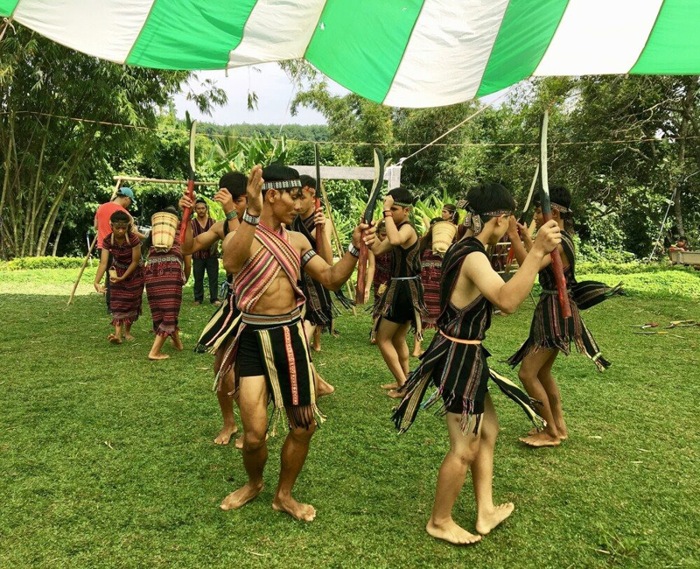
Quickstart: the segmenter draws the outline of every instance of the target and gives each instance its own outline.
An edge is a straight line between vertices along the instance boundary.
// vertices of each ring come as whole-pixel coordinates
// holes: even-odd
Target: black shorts
[[[247,325],[243,331],[242,331],[238,340],[238,345],[236,357],[237,375],[240,377],[265,376],[266,372],[258,342],[257,335],[254,327]]]
[[[415,310],[408,283],[404,281],[396,283],[396,291],[389,314],[384,317],[388,321],[399,324],[403,324],[407,322],[413,322],[415,319]]]

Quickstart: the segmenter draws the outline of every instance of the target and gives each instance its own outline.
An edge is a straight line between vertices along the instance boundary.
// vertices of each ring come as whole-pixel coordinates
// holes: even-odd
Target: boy
[[[399,390],[404,398],[392,415],[399,432],[405,432],[413,422],[429,384],[433,383],[438,389],[423,407],[431,405],[442,397],[450,444],[450,448],[439,470],[434,506],[426,530],[431,536],[459,545],[475,543],[509,516],[515,507],[512,503],[494,505],[492,495],[493,459],[498,423],[487,385],[489,377],[535,421],[537,417],[526,394],[506,379],[489,370],[486,360],[490,353],[481,345],[490,324],[493,305],[507,313],[513,313],[528,295],[542,260],[560,242],[560,230],[554,221],[544,225],[531,251],[514,277],[506,284],[492,268],[485,250],[487,245],[497,243],[514,220],[511,215],[515,205],[512,197],[501,184],[485,184],[472,189],[468,195],[468,213],[465,222],[471,230],[464,238],[449,249],[444,257],[440,296],[442,312],[438,320],[438,332],[422,358],[422,363],[410,376],[404,388]],[[476,536],[461,527],[452,519],[452,509],[464,483],[468,468],[471,472],[477,507]]]

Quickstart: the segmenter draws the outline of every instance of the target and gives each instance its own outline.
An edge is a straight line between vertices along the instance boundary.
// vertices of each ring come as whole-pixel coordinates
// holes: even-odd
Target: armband
[[[348,251],[353,257],[358,258],[360,254],[360,250],[351,243],[348,247]]]
[[[243,216],[242,220],[250,225],[256,226],[258,225],[260,220],[260,216],[259,215],[255,216],[248,213],[248,210],[246,209],[243,215]]]
[[[316,251],[312,249],[309,249],[301,258],[301,267],[304,267],[311,259],[317,255]]]

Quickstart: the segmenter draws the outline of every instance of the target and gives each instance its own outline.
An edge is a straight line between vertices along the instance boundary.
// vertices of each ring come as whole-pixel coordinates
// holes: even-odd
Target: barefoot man
[[[494,449],[499,427],[487,384],[490,378],[510,398],[520,405],[537,425],[538,418],[527,394],[505,378],[490,370],[486,360],[489,354],[482,345],[491,320],[491,313],[494,305],[506,313],[513,313],[528,295],[543,258],[561,242],[560,228],[553,221],[543,225],[535,243],[514,277],[506,284],[491,266],[486,251],[486,245],[497,243],[515,219],[511,215],[515,205],[512,197],[501,184],[485,184],[471,190],[468,195],[468,218],[473,233],[450,247],[443,260],[440,299],[442,311],[438,320],[438,330],[420,365],[409,377],[405,387],[399,390],[405,396],[392,417],[400,432],[405,432],[411,425],[419,409],[430,405],[442,399],[442,410],[446,417],[450,448],[439,470],[434,505],[426,529],[431,536],[458,545],[474,544],[509,516],[515,507],[512,503],[494,505],[492,491]],[[476,535],[465,530],[453,520],[452,510],[464,483],[468,468],[471,472],[477,509]],[[421,402],[431,383],[438,388],[422,407]]]
[[[215,354],[214,371],[218,377],[216,392],[223,419],[222,429],[214,440],[215,444],[226,445],[238,431],[233,411],[234,389],[233,367],[224,374],[218,375],[223,356],[237,332],[240,321],[240,313],[236,307],[232,286],[232,275],[228,273],[224,300],[205,327],[194,350],[201,352],[209,352]],[[242,173],[230,171],[219,179],[219,190],[213,199],[222,205],[226,220],[216,222],[205,231],[193,237],[193,224],[188,225],[182,252],[187,255],[204,250],[209,250],[217,241],[222,240],[237,229],[246,207],[246,189],[247,179]],[[185,193],[179,203],[181,208],[192,207],[192,202]]]
[[[314,250],[330,265],[333,261],[330,224],[328,224],[321,208],[316,209],[316,180],[309,175],[301,175],[300,179],[302,186],[302,196],[300,200],[301,211],[294,221],[292,229],[303,234],[309,241]],[[320,283],[312,278],[307,272],[302,273],[301,288],[306,300],[304,319],[304,326],[308,342],[316,351],[320,351],[320,341],[316,350],[316,332],[324,328],[330,332],[332,328],[333,312],[333,306],[329,291]],[[323,396],[334,392],[335,388],[324,380],[313,366],[316,379],[317,396]],[[321,227],[321,238],[317,243],[316,236],[316,227]]]
[[[374,231],[363,225],[355,228],[348,252],[332,267],[316,254],[308,240],[302,234],[285,230],[300,212],[301,184],[297,171],[281,165],[272,165],[262,170],[258,165],[251,171],[247,188],[248,205],[240,229],[224,241],[224,267],[233,274],[236,299],[242,314],[242,322],[238,335],[224,357],[222,369],[227,369],[234,358],[239,371],[237,376],[240,412],[244,428],[243,461],[248,478],[246,484],[226,497],[220,507],[225,510],[238,509],[259,495],[263,487],[263,472],[268,454],[266,441],[268,401],[273,400],[275,416],[286,413],[289,431],[282,448],[280,477],[272,505],[274,510],[283,511],[300,520],[312,521],[317,513],[313,506],[301,503],[292,497],[292,489],[306,459],[311,438],[322,417],[316,405],[316,393],[308,345],[299,312],[305,298],[297,283],[302,268],[329,290],[337,290],[350,276],[356,264],[363,229],[368,247],[373,243]]]

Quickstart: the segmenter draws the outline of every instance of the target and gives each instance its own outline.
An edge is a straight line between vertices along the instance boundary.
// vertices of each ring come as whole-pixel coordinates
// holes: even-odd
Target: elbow
[[[517,306],[512,306],[509,304],[505,304],[507,305],[502,305],[498,307],[501,311],[502,313],[507,314],[514,314],[517,310]]]
[[[226,272],[230,274],[234,274],[236,273],[238,268],[234,262],[230,259],[228,259],[224,254],[223,261],[223,265]]]
[[[389,237],[387,237],[387,239],[392,246],[398,246],[402,244],[402,242],[400,236],[396,236],[395,238]]]

